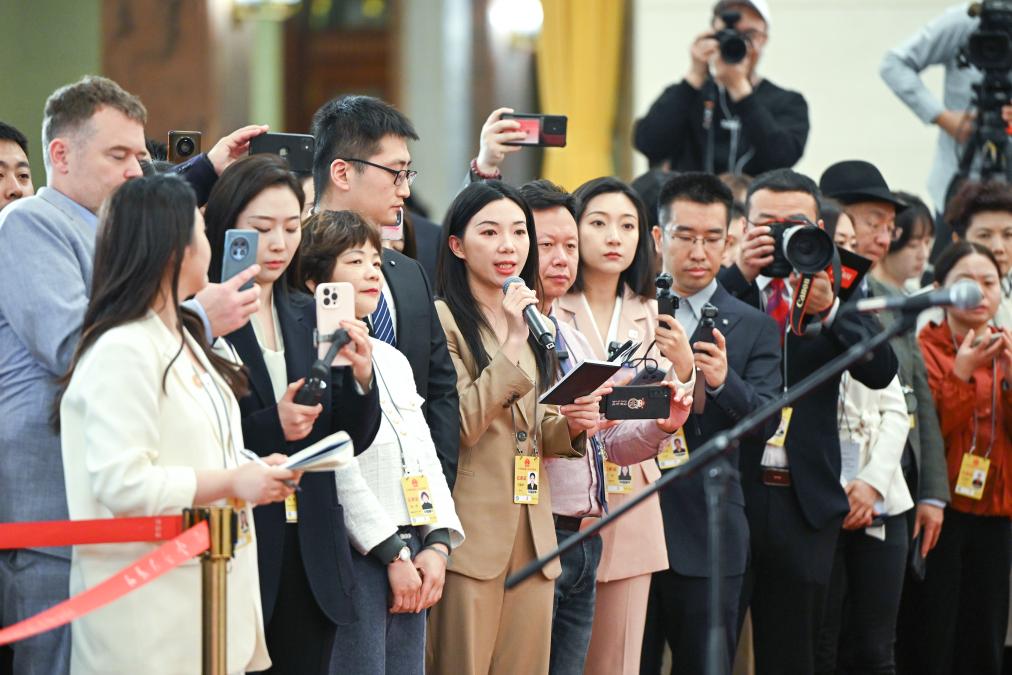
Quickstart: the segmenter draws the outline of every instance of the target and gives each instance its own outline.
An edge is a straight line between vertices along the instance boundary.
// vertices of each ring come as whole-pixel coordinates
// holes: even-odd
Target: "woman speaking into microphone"
[[[543,456],[581,456],[585,446],[584,434],[597,428],[601,390],[561,408],[536,403],[539,396],[554,379],[556,357],[533,338],[524,317],[524,309],[537,303],[538,274],[537,241],[532,214],[515,189],[497,181],[471,184],[456,197],[444,222],[437,274],[437,309],[458,378],[461,426],[460,457],[453,499],[468,539],[454,553],[447,571],[442,601],[430,611],[427,671],[435,674],[489,673],[548,673],[554,580],[562,571],[557,560],[513,590],[504,590],[504,577],[557,546],[548,483],[541,478]],[[503,282],[516,275],[525,282],[507,284]]]
[[[176,515],[186,507],[230,503],[239,511],[238,542],[228,571],[227,636],[227,668],[230,673],[261,670],[269,666],[262,619],[251,505],[282,501],[293,492],[284,483],[296,477],[291,471],[240,460],[243,439],[237,396],[244,395],[248,382],[237,364],[227,361],[209,349],[200,318],[178,303],[206,286],[210,249],[192,189],[176,176],[135,178],[120,187],[103,209],[98,231],[90,301],[84,317],[80,342],[56,402],[59,415],[69,516],[74,519]],[[197,560],[191,560],[114,603],[73,622],[71,673],[199,673],[201,571]],[[74,595],[103,581],[157,547],[154,543],[74,546],[69,591]],[[267,456],[267,464],[281,463],[283,455]]]

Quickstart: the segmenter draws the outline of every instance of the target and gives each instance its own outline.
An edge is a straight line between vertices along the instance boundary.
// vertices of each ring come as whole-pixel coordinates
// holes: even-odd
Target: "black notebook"
[[[539,398],[539,403],[545,404],[564,405],[572,403],[575,399],[593,392],[621,368],[621,364],[601,361],[586,360],[582,362]]]

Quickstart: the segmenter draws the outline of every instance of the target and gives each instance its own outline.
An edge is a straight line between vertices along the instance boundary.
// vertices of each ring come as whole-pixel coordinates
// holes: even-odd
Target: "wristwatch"
[[[409,548],[405,546],[401,548],[396,557],[395,557],[389,562],[392,564],[398,561],[402,561],[407,562],[411,560],[411,556]]]

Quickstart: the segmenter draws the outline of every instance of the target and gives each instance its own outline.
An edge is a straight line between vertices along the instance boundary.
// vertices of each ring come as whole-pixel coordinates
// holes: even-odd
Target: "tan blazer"
[[[565,418],[559,414],[557,407],[536,404],[536,364],[533,352],[526,349],[519,364],[511,363],[499,350],[499,345],[491,335],[483,335],[483,344],[492,362],[479,374],[455,319],[444,301],[436,301],[437,313],[446,335],[449,352],[456,370],[460,407],[460,453],[453,497],[467,540],[450,556],[450,571],[480,580],[492,579],[503,573],[510,559],[520,517],[528,517],[538,557],[547,553],[557,545],[551,503],[549,482],[543,464],[541,470],[539,503],[533,506],[513,504],[515,462],[517,439],[514,429],[527,435],[519,445],[525,454],[530,454],[534,428],[540,429],[539,447],[542,456],[577,457],[584,453],[585,436],[571,441]],[[542,570],[547,579],[555,579],[562,571],[556,559]]]
[[[204,388],[196,383],[191,362],[183,353],[175,359],[163,384],[163,373],[179,348],[179,343],[153,312],[144,318],[115,328],[102,335],[79,362],[61,405],[61,439],[69,514],[73,520],[134,516],[175,515],[192,505],[196,489],[196,470],[236,466],[235,453],[226,451],[229,426],[237,448],[243,448],[240,413],[236,400],[220,377],[214,377],[230,414],[219,426]],[[74,623],[72,633],[71,673],[141,674],[200,673],[201,577],[199,559],[193,559],[160,578]],[[228,672],[258,671],[270,665],[264,637],[255,538],[237,551],[228,571]],[[69,593],[76,594],[101,582],[158,546],[154,542],[73,547]],[[244,516],[252,529],[252,511],[247,505]],[[207,371],[211,367],[193,344]]]
[[[597,575],[598,582],[607,582],[647,574],[668,568],[662,517],[658,498],[654,494],[638,507],[601,532],[603,543],[602,556]],[[656,300],[645,300],[625,287],[622,308],[616,338],[620,343],[628,339],[642,343],[634,357],[643,356],[653,339],[657,308]],[[602,360],[607,358],[607,347],[599,337],[591,315],[581,293],[572,293],[559,298],[554,305],[558,320],[571,325],[586,337],[594,352],[593,358]],[[613,510],[661,476],[660,471],[653,458],[630,467],[634,492],[627,495],[608,493],[607,500]],[[666,369],[671,365],[660,356],[655,346],[650,355],[658,361],[658,367]]]

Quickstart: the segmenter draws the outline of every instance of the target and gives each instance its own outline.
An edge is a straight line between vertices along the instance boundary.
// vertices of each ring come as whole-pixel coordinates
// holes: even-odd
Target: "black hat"
[[[820,179],[819,186],[823,195],[837,200],[845,205],[868,201],[880,201],[893,204],[898,211],[908,206],[893,195],[880,171],[871,163],[859,160],[848,160],[835,163],[825,170]]]

